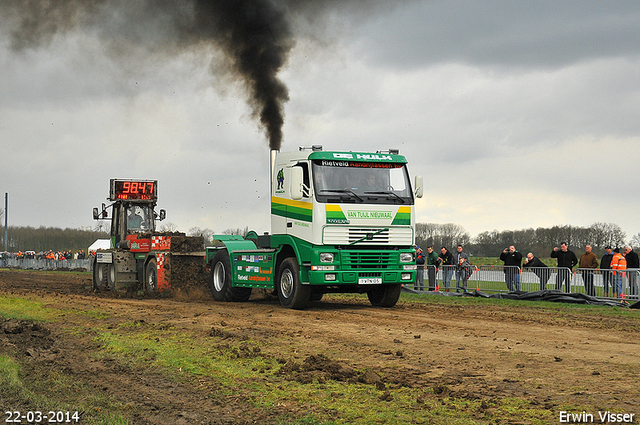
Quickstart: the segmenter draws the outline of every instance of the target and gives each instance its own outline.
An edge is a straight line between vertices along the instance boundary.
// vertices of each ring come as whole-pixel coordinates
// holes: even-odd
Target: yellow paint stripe
[[[326,206],[326,211],[335,212],[340,212],[342,211],[340,205],[328,204]]]
[[[272,197],[272,203],[275,203],[283,205],[295,207],[312,210],[313,206],[311,202],[300,201],[277,197]]]

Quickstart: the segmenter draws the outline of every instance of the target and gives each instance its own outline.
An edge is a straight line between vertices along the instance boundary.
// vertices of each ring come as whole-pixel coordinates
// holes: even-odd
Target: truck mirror
[[[303,172],[302,167],[295,166],[291,168],[291,172],[290,189],[291,199],[296,200],[302,199],[303,195]]]
[[[159,220],[161,221],[165,219],[166,217],[166,210],[162,209],[160,211]]]
[[[423,186],[423,177],[418,175],[419,176],[415,176],[415,196],[418,198],[422,198],[423,194],[424,187]]]
[[[94,220],[98,220],[99,218],[99,211],[97,207],[93,208],[93,218]]]

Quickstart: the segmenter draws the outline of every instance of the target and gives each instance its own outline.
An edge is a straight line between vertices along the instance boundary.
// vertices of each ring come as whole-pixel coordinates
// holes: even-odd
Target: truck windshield
[[[312,171],[315,197],[318,202],[388,204],[414,204],[413,196],[407,170],[405,164],[394,163],[361,162],[326,160],[315,160],[312,164]]]

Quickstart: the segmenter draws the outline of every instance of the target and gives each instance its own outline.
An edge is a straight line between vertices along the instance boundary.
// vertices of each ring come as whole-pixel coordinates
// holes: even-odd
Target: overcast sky
[[[629,239],[640,231],[640,5],[634,1],[508,1],[405,1],[392,7],[370,0],[364,8],[328,5],[321,13],[303,8],[291,13],[295,44],[279,77],[289,89],[282,151],[319,143],[332,150],[367,150],[399,148],[409,161],[410,174],[424,176],[427,190],[416,206],[417,222],[458,223],[474,236],[483,231],[562,225],[588,226],[595,222],[619,223]],[[270,215],[267,142],[253,117],[241,87],[214,70],[223,68],[224,56],[214,49],[163,56],[131,51],[126,61],[116,60],[98,25],[56,35],[51,42],[18,51],[11,48],[12,19],[0,22],[0,193],[9,192],[9,224],[19,226],[94,227],[90,209],[106,201],[110,178],[158,179],[159,207],[167,210],[167,220],[184,232],[195,226],[220,231],[247,226],[260,232],[269,231]]]

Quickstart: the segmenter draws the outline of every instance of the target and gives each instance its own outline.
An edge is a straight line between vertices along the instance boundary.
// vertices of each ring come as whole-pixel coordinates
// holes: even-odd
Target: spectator
[[[436,275],[438,263],[438,254],[433,250],[433,246],[427,246],[427,254],[426,258],[427,268],[428,277],[429,291],[434,291],[437,284],[436,279]]]
[[[473,273],[472,267],[468,260],[460,255],[458,262],[456,266],[456,278],[460,277],[459,281],[457,280],[456,288],[456,292],[460,292],[461,288],[466,294],[467,290],[467,283],[468,279]]]
[[[454,254],[454,263],[456,267],[456,292],[459,292],[462,287],[466,293],[466,281],[465,276],[467,272],[461,265],[464,263],[469,264],[469,257],[467,253],[463,252],[463,248],[462,245],[458,245],[456,254]]]
[[[638,270],[640,267],[640,262],[637,252],[636,254],[630,246],[626,246],[624,250],[624,256],[626,260],[627,264],[627,274],[629,282],[630,295],[634,296],[638,296]]]
[[[568,246],[566,242],[562,242],[559,250],[556,246],[551,253],[550,258],[557,258],[557,265],[558,269],[556,285],[556,290],[562,290],[562,284],[566,281],[566,291],[567,293],[571,292],[571,276],[572,270],[578,262],[576,255],[572,251],[568,250]]]
[[[539,258],[535,257],[532,253],[528,253],[526,257],[527,259],[525,263],[523,264],[523,268],[531,268],[533,272],[537,275],[540,280],[540,290],[546,290],[546,284],[548,281],[550,276],[550,272],[547,265],[542,262]]]
[[[425,256],[422,249],[416,245],[416,253],[417,275],[416,282],[414,285],[414,289],[424,291],[424,272]]]
[[[595,296],[595,290],[593,282],[593,270],[591,269],[596,269],[598,266],[598,260],[596,256],[592,251],[592,247],[590,245],[586,245],[585,250],[585,254],[581,255],[579,262],[578,267],[581,273],[587,295]]]
[[[600,263],[600,268],[602,271],[603,282],[604,288],[604,296],[609,298],[609,285],[613,283],[612,280],[611,263],[614,254],[611,246],[605,246],[605,253],[602,257]]]
[[[522,259],[522,255],[517,251],[513,245],[504,249],[500,256],[500,260],[504,261],[504,269],[506,286],[509,292],[517,291],[521,291],[520,280],[520,270]]]
[[[450,282],[453,270],[454,265],[453,261],[453,255],[448,251],[446,247],[441,247],[441,253],[438,257],[438,263],[442,271],[443,281],[443,285],[445,288],[445,292],[450,292]]]
[[[623,277],[624,273],[623,270],[626,270],[627,266],[626,259],[620,252],[619,248],[614,249],[614,253],[613,257],[611,261],[611,267],[614,279],[614,286],[613,288],[614,292],[613,297],[621,297],[623,293]]]

